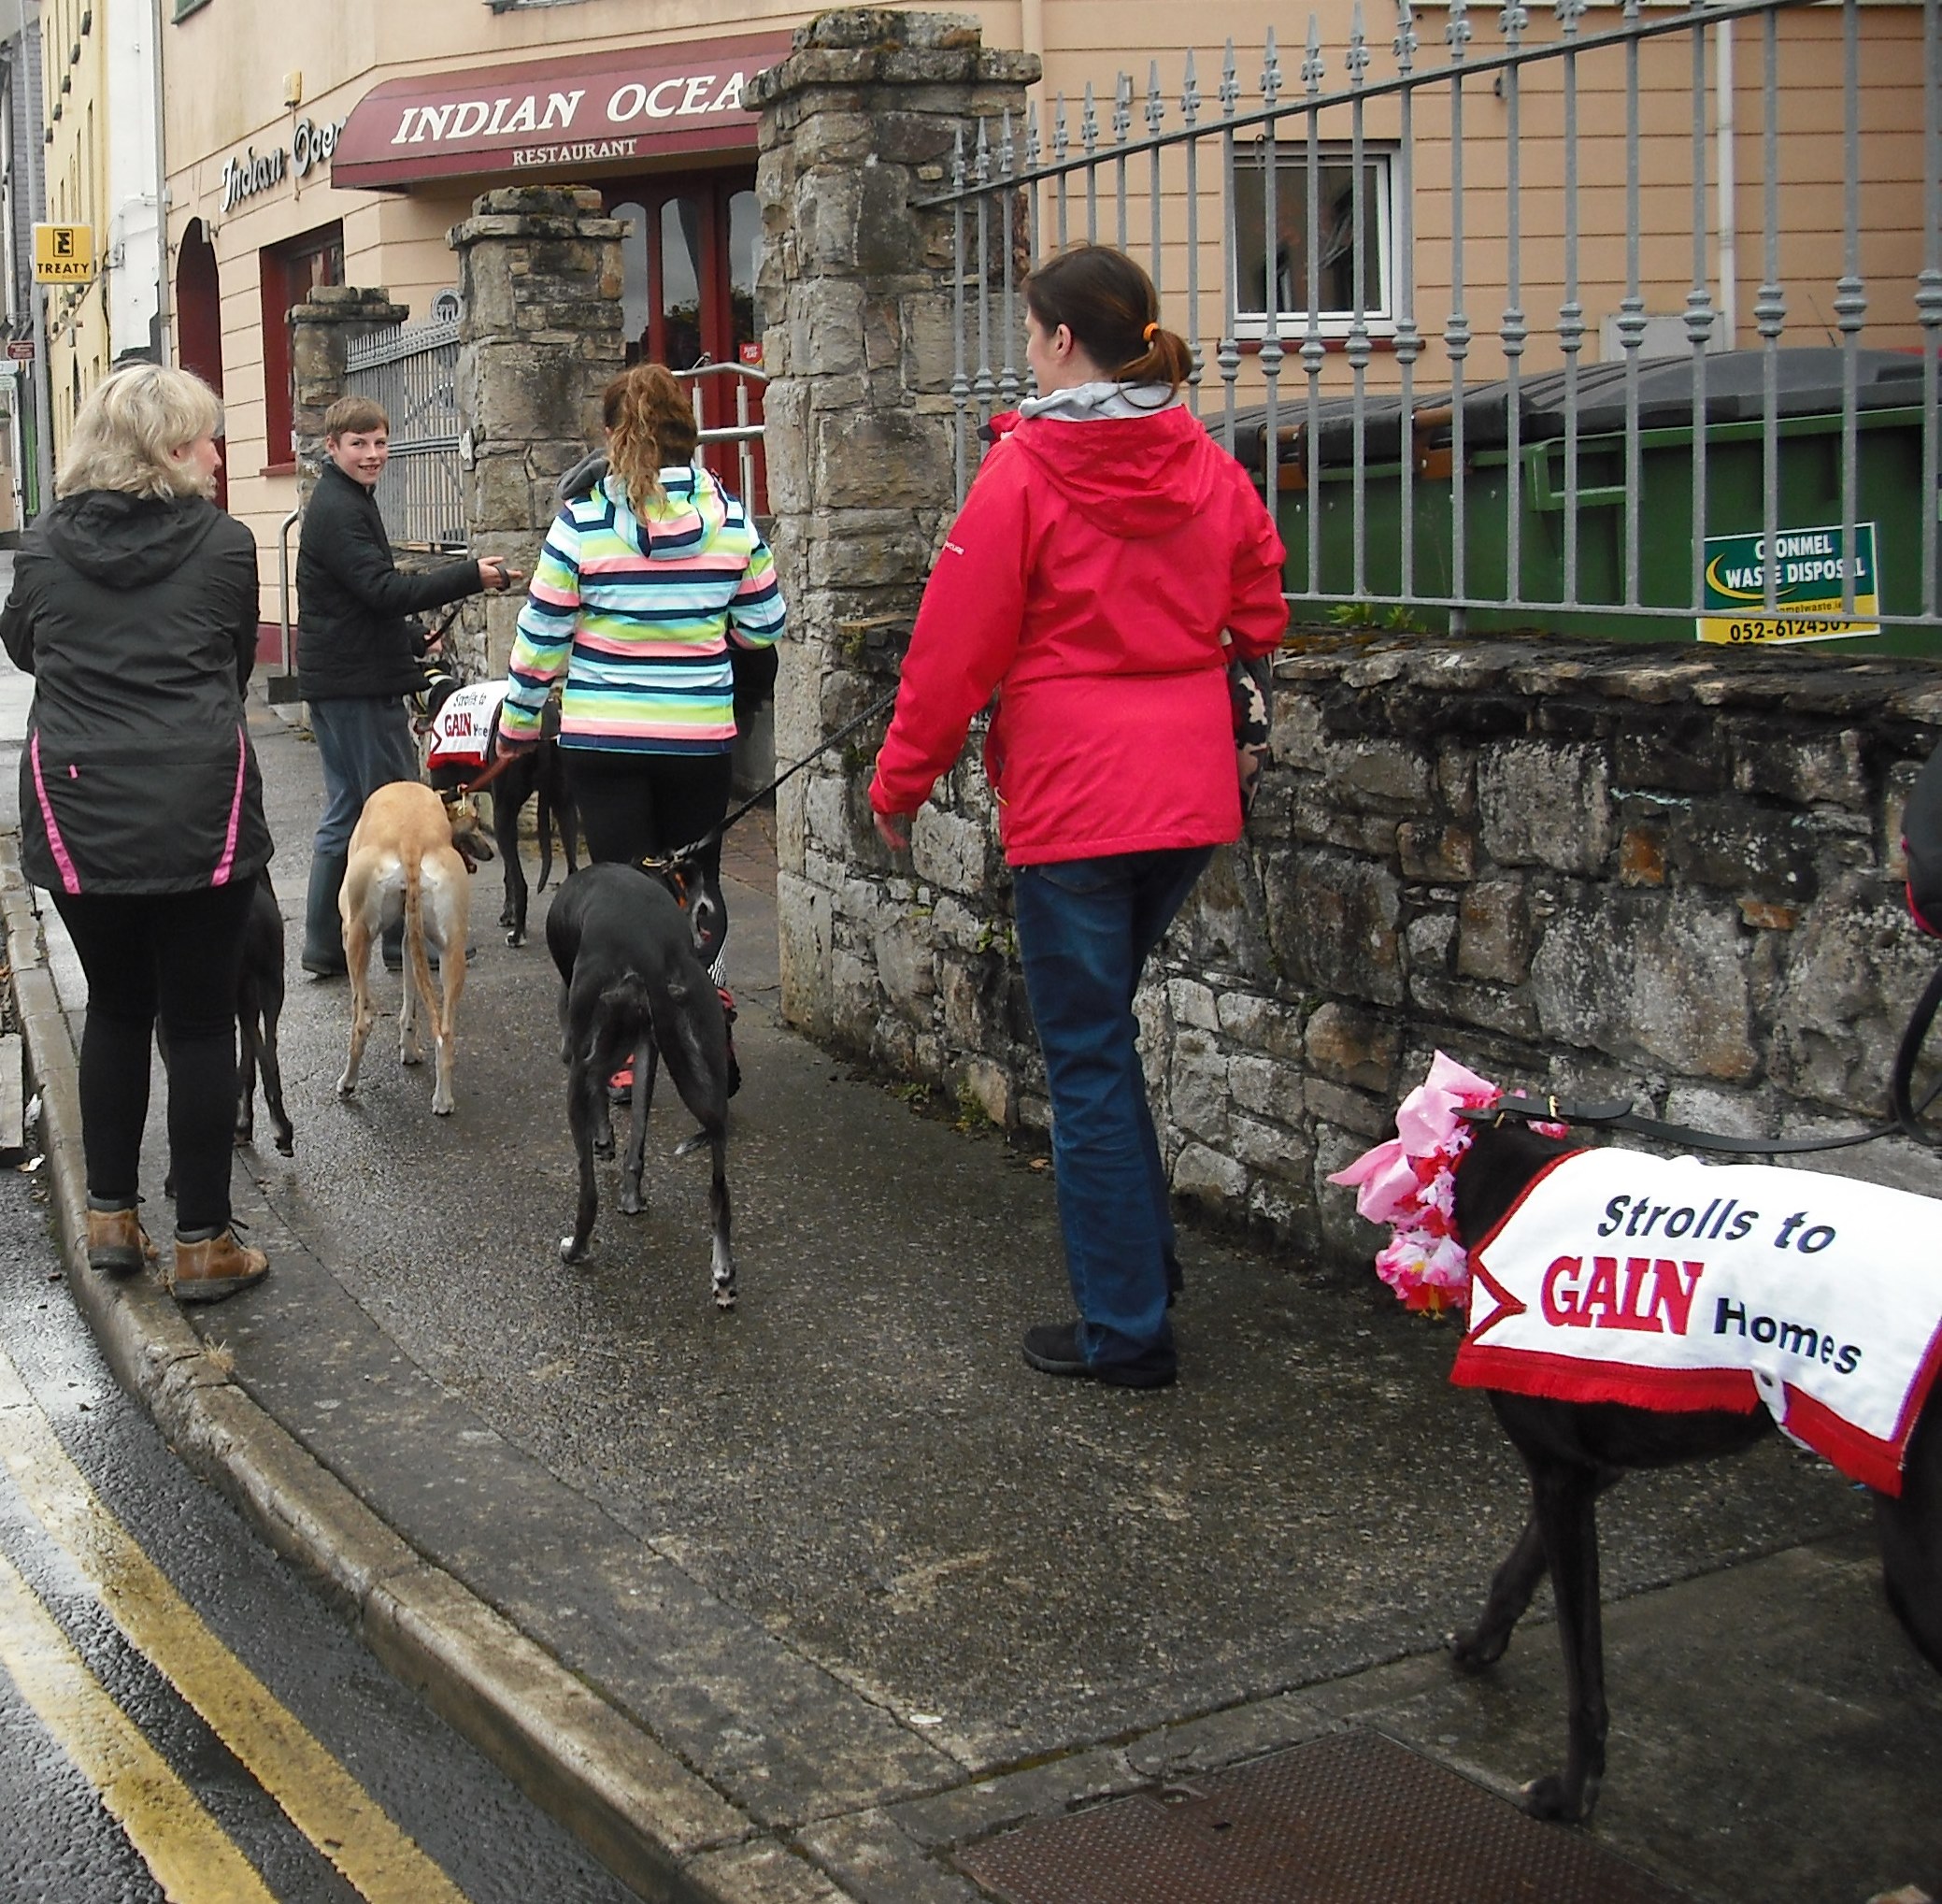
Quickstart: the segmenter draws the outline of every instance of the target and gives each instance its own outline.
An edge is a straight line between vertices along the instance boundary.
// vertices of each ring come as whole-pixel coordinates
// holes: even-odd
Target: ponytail
[[[1087,355],[1121,383],[1163,384],[1177,391],[1192,375],[1192,358],[1185,339],[1160,325],[1158,293],[1145,270],[1123,252],[1110,246],[1080,243],[1048,259],[1026,278],[1022,290],[1028,307],[1048,333],[1064,324]]]
[[[693,460],[698,437],[693,408],[681,385],[664,365],[640,363],[615,376],[603,394],[603,422],[608,433],[609,467],[625,484],[628,500],[636,508],[662,497],[661,468]]]

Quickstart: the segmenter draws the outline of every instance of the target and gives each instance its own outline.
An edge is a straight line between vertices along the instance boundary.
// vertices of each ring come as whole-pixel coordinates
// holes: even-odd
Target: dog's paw
[[[735,1289],[731,1288],[725,1290],[718,1289],[714,1293],[714,1304],[718,1310],[726,1311],[735,1310],[737,1305],[737,1296]]]
[[[293,1157],[294,1152],[293,1134],[292,1135],[278,1135],[273,1145],[277,1152],[285,1157]]]
[[[623,1186],[619,1206],[622,1214],[631,1216],[643,1213],[647,1209],[647,1203],[637,1191]]]
[[[353,1096],[357,1087],[355,1079],[346,1077],[339,1080],[336,1088],[338,1095],[345,1098]]]
[[[616,1146],[613,1135],[610,1131],[604,1135],[596,1135],[593,1143],[593,1152],[595,1157],[604,1161],[611,1161],[616,1153]]]
[[[562,1263],[571,1265],[584,1260],[588,1253],[571,1234],[560,1238],[559,1253]]]
[[[1587,1804],[1571,1797],[1565,1780],[1560,1775],[1552,1774],[1531,1781],[1522,1787],[1523,1808],[1531,1817],[1549,1822],[1581,1823],[1590,1810]]]
[[[450,1116],[455,1111],[455,1101],[449,1097],[443,1100],[435,1097],[431,1109],[435,1116]]]
[[[509,947],[517,948],[524,944],[524,935],[516,929],[508,928],[506,933],[506,944]]]
[[[1488,1669],[1501,1659],[1507,1647],[1508,1632],[1487,1634],[1481,1629],[1447,1635],[1446,1644],[1454,1665],[1464,1672],[1476,1673]]]
[[[423,1064],[423,1053],[421,1050],[401,1050],[399,1062],[404,1067],[416,1067]]]

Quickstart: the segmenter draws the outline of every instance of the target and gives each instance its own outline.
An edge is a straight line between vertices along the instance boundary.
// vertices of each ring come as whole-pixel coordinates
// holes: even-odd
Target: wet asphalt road
[[[347,1904],[361,1894],[332,1864],[336,1855],[357,1871],[359,1849],[310,1843],[266,1789],[288,1766],[313,1789],[321,1782],[313,1762],[276,1749],[251,1763],[259,1739],[224,1717],[233,1751],[177,1687],[178,1678],[215,1710],[227,1683],[199,1654],[201,1632],[230,1651],[432,1864],[414,1867],[375,1816],[356,1830],[365,1854],[378,1846],[396,1881],[361,1893],[405,1901],[437,1895],[484,1904],[527,1904],[535,1899],[616,1904],[631,1895],[373,1661],[352,1635],[247,1530],[226,1502],[192,1478],[103,1367],[61,1283],[36,1177],[10,1170],[0,1173],[0,1653],[15,1670],[0,1670],[0,1900],[71,1904],[160,1898],[164,1893],[77,1760],[101,1727],[101,1711],[71,1695],[55,1700],[52,1723],[21,1695],[53,1647],[49,1632],[12,1605],[8,1575],[17,1578],[111,1700],[282,1904]],[[37,1435],[50,1432],[101,1507],[73,1540],[75,1524],[22,1492]],[[117,1560],[113,1522],[131,1535],[194,1613],[171,1625]],[[156,1806],[137,1804],[136,1832],[155,1825]],[[136,1595],[131,1614],[115,1594]],[[441,1871],[457,1890],[439,1892]]]

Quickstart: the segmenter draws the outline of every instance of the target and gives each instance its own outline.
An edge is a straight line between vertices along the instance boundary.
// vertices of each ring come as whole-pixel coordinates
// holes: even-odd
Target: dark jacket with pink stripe
[[[242,697],[256,651],[258,604],[255,546],[248,529],[202,498],[160,500],[99,490],[61,499],[22,537],[0,637],[15,664],[36,678],[21,771],[22,858],[33,883],[69,894],[162,894],[211,887],[252,877],[272,856],[257,763],[249,741]]]

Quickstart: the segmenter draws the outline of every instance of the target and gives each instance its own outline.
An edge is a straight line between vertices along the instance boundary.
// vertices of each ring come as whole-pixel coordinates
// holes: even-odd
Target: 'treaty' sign
[[[744,101],[750,79],[788,53],[790,35],[770,33],[703,43],[638,47],[511,65],[421,75],[385,82],[364,97],[350,114],[335,151],[333,183],[356,187],[396,185],[444,175],[550,168],[692,153],[753,150],[756,120]]]
[[[94,277],[93,228],[86,225],[37,223],[34,227],[36,280],[42,282],[86,284]]]

